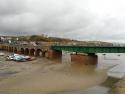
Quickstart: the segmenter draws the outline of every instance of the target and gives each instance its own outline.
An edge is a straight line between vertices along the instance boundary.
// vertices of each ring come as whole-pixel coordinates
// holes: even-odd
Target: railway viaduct
[[[117,46],[118,47],[111,46],[113,47],[107,47],[93,46],[89,47],[91,46],[63,46],[65,45],[61,46],[54,45],[47,43],[48,44],[34,46],[30,44],[26,45],[17,44],[13,45],[7,44],[3,43],[5,44],[0,44],[0,49],[3,50],[10,52],[15,53],[26,55],[38,57],[46,57],[50,59],[61,59],[62,57],[62,51],[67,51],[71,53],[71,62],[75,62],[89,64],[95,64],[93,65],[97,64],[98,56],[97,57],[96,53],[125,53],[125,47],[121,47]],[[84,53],[88,55],[81,54],[77,54],[78,53]],[[76,54],[72,54],[74,51]]]
[[[35,56],[42,57],[43,56],[44,57],[46,55],[49,48],[50,47],[46,45],[42,46],[43,45],[38,46],[34,46],[29,44],[28,45],[14,44],[9,45],[11,44],[0,44],[0,49],[6,51],[13,53],[23,54],[26,55]]]

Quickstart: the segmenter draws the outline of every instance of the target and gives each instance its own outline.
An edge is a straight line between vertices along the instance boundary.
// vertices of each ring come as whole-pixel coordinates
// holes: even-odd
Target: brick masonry
[[[75,63],[79,63],[87,65],[96,65],[97,63],[97,58],[98,60],[97,55],[92,56],[86,55],[75,54],[71,54],[71,62]]]
[[[48,58],[51,59],[61,59],[62,55],[62,52],[61,51],[49,50],[48,53]]]

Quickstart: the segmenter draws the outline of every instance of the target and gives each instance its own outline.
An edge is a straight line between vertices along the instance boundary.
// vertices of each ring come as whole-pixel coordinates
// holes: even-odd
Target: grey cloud
[[[24,0],[0,0],[0,16],[5,16],[9,15],[18,14],[24,11],[25,9],[25,4]]]
[[[73,0],[75,1],[69,0],[21,0],[1,0],[0,3],[0,34],[7,35],[20,35],[41,34],[43,33],[52,36],[64,37],[69,38],[82,40],[86,39],[87,40],[123,40],[124,38],[125,30],[124,26],[125,22],[122,18],[116,17],[105,16],[99,18],[97,14],[90,11],[89,12],[88,4],[91,0],[85,1],[87,0],[77,0],[79,1]]]

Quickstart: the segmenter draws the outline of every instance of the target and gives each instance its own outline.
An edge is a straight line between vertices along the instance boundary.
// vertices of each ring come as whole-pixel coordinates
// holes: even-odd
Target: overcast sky
[[[51,36],[65,37],[67,38],[83,40],[104,40],[106,41],[111,40],[115,40],[124,42],[125,40],[125,1],[123,0],[0,0],[0,35],[19,35],[40,34],[45,34]]]

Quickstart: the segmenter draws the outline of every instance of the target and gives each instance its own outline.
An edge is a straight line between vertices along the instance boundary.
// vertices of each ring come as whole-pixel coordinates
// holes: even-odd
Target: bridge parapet
[[[31,44],[26,45],[20,44],[10,44],[4,43],[6,44],[1,44],[1,46],[11,47],[22,48],[26,48],[33,49],[31,48],[38,49],[49,49],[51,47],[44,45],[39,45],[35,46]]]
[[[106,46],[108,47],[94,46],[51,46],[51,49],[60,51],[64,50],[65,51],[75,52],[86,53],[125,53],[125,47],[121,46],[123,47],[116,46],[110,47]]]

